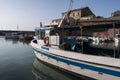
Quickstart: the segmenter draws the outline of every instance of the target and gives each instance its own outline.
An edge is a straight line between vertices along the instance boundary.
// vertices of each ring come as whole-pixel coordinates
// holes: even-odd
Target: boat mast
[[[61,20],[58,26],[59,27],[61,27],[65,19],[67,19],[68,23],[69,21],[69,16],[71,12],[73,5],[73,0],[70,0],[69,8],[68,9],[67,14],[64,15]]]
[[[61,40],[62,38],[61,43],[63,42],[63,27],[61,26],[65,25],[63,23],[66,18],[68,22],[69,20],[69,16],[71,12],[73,5],[73,0],[70,0],[69,8],[68,9],[67,14],[64,15],[61,20],[58,26],[59,27],[61,27]]]

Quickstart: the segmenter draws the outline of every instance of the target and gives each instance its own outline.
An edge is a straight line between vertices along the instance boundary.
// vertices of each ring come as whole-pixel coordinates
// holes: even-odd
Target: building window
[[[79,13],[78,11],[78,15],[79,17]]]
[[[57,24],[57,19],[56,22]]]
[[[73,18],[75,16],[74,12],[73,14]]]

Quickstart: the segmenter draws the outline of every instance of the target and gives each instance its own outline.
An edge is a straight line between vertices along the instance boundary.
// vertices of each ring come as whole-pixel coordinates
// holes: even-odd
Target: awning
[[[36,32],[38,30],[50,30],[54,28],[52,27],[37,27],[35,28]]]

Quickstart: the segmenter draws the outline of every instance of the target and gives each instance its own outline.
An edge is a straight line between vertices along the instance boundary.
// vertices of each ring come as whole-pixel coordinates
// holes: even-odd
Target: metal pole
[[[120,53],[119,55],[120,50],[119,52],[120,47],[118,47],[118,55],[119,53],[118,57],[120,58]],[[120,30],[119,28],[119,33],[117,34],[120,34]]]
[[[69,6],[68,13],[71,9],[72,11],[73,4],[73,0],[71,0]]]
[[[116,50],[115,45],[115,24],[113,24],[113,33],[114,45],[114,59],[116,55],[115,48]]]
[[[83,30],[81,25],[80,29],[81,27],[81,39],[82,39],[81,44],[82,48],[81,46],[81,51],[83,54],[83,43],[82,34]]]

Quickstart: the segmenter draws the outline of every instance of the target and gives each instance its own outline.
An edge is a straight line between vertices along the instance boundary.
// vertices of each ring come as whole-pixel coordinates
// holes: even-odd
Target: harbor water
[[[0,36],[0,80],[84,80],[84,79],[79,77],[79,78],[77,77],[62,71],[56,68],[53,68],[53,66],[48,65],[42,62],[37,59],[36,58],[34,54],[30,45],[29,46],[29,42],[22,41],[10,39],[5,39],[5,37],[4,36]]]

